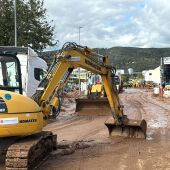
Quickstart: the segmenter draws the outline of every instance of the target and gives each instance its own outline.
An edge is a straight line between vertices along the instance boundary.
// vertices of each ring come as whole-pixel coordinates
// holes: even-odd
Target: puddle
[[[146,140],[153,140],[154,139],[153,136],[152,138],[153,134],[152,132],[148,132],[147,135]]]
[[[153,120],[152,118],[149,122],[148,120],[148,125],[151,129],[152,128],[156,129],[163,128],[167,127],[167,120],[163,117],[159,117],[158,120]]]

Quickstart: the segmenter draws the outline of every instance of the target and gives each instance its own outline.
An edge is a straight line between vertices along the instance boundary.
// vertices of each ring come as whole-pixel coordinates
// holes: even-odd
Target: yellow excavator
[[[58,105],[58,95],[66,83],[73,69],[80,67],[90,71],[101,75],[103,83],[112,112],[113,118],[111,121],[105,122],[111,136],[115,136],[116,135],[129,137],[144,138],[146,137],[146,120],[130,120],[123,112],[123,108],[120,104],[116,89],[116,86],[113,86],[114,68],[108,63],[108,57],[100,56],[90,49],[76,44],[77,43],[66,43],[58,53],[45,78],[41,82],[35,94],[31,98],[15,93],[17,92],[21,93],[23,91],[20,87],[21,82],[20,79],[19,61],[16,59],[15,54],[9,54],[6,52],[0,54],[0,68],[4,68],[2,71],[3,78],[1,79],[0,94],[0,143],[1,161],[6,161],[6,169],[17,170],[33,169],[37,164],[40,161],[54,149],[56,149],[56,136],[51,132],[42,131],[43,127],[48,124],[48,117],[51,109]],[[16,72],[16,73],[11,84],[7,83],[8,74],[7,73],[7,69],[11,64],[15,65],[16,70],[12,70]],[[10,62],[10,64],[6,63]]]

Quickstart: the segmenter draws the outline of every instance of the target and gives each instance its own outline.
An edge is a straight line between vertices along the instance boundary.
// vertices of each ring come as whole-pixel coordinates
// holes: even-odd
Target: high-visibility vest
[[[101,92],[102,90],[102,84],[94,84],[96,85],[92,85],[91,93],[92,92],[93,93],[97,92]]]

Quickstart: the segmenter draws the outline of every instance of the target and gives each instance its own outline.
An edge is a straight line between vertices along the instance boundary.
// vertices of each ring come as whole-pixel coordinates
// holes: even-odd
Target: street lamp
[[[81,87],[80,74],[80,66],[78,70],[79,74],[79,96],[81,91]],[[80,34],[81,28],[84,28],[81,26],[78,27],[79,31],[79,46],[80,44]]]
[[[80,44],[80,34],[81,28],[84,28],[81,26],[78,27],[79,31],[79,46]]]
[[[17,26],[16,13],[16,0],[14,0],[14,25],[15,29],[14,27],[15,33],[15,47],[17,47]]]

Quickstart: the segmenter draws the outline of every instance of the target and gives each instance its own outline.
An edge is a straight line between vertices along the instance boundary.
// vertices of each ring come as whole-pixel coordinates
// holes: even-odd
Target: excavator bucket
[[[78,98],[80,99],[76,99],[76,112],[81,115],[111,115],[111,111],[109,103],[107,99],[107,98],[92,99],[84,98]]]
[[[128,119],[128,122],[123,125],[119,125],[115,123],[114,119],[113,118],[108,120],[105,123],[105,124],[107,127],[109,131],[109,134],[111,137],[120,136],[134,138],[144,138],[145,140],[146,136],[146,133],[147,125],[145,120],[136,120]]]

